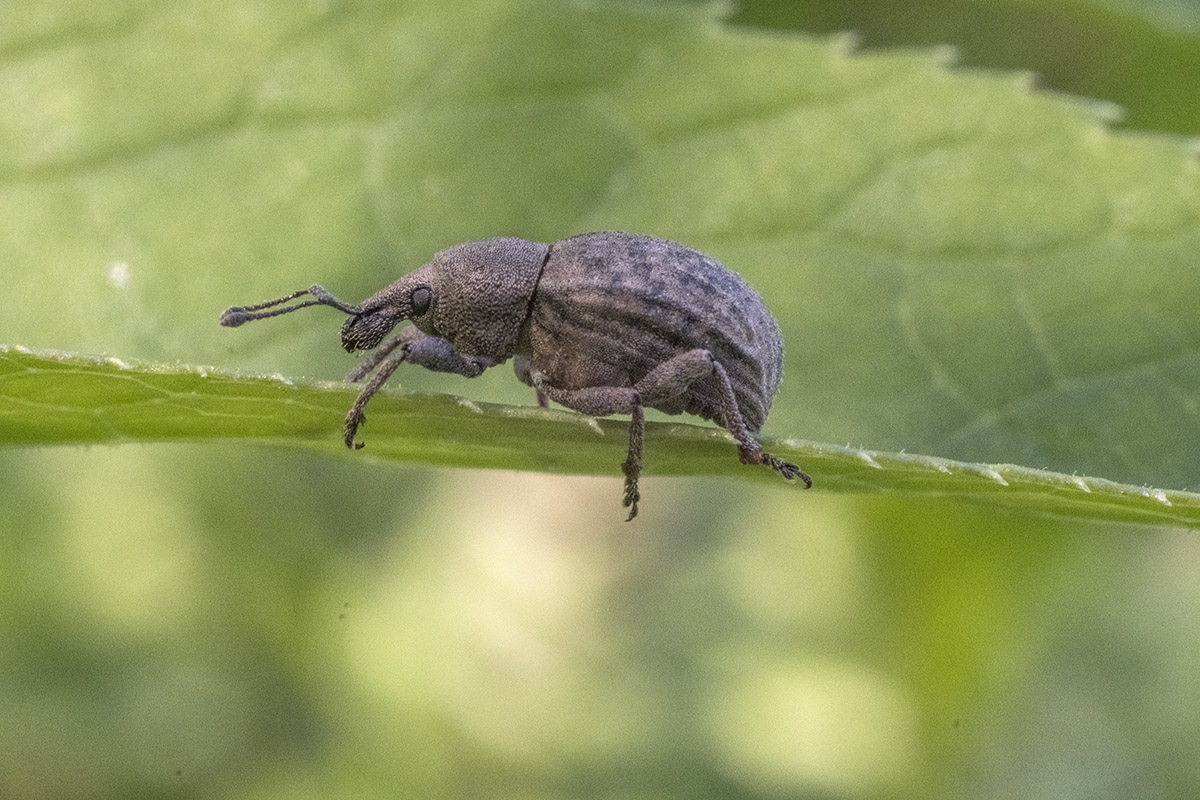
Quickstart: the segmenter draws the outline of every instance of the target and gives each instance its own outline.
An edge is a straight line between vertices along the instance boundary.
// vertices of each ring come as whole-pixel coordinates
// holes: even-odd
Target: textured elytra
[[[551,401],[588,415],[631,414],[628,455],[622,466],[629,519],[637,515],[646,406],[671,414],[690,413],[716,422],[733,434],[742,463],[768,465],[787,479],[812,483],[799,468],[765,453],[751,434],[761,429],[781,380],[783,344],[778,325],[761,298],[741,277],[712,258],[681,244],[651,236],[610,231],[577,235],[551,245],[504,237],[461,244],[438,252],[430,262],[400,278],[358,306],[349,306],[318,285],[266,303],[226,310],[221,323],[232,326],[313,305],[329,305],[350,315],[341,331],[345,349],[377,349],[348,376],[354,382],[375,372],[347,415],[345,442],[354,449],[367,402],[403,362],[470,377],[511,358],[517,378],[536,389],[539,405]],[[388,332],[406,318],[415,324],[384,342]],[[292,306],[279,306],[303,294],[315,298]]]
[[[682,353],[696,348],[708,350],[728,373],[744,423],[751,431],[760,431],[782,378],[783,348],[779,327],[760,296],[737,274],[710,257],[678,243],[654,237],[613,232],[577,235],[553,245],[539,285],[531,319],[532,363],[563,388],[636,385],[653,368]],[[716,388],[703,381],[672,403],[650,406],[671,414],[684,412],[720,422]]]

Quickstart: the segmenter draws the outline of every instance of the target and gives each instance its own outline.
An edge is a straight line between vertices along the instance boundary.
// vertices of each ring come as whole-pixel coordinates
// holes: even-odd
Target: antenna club
[[[253,318],[241,307],[231,307],[221,314],[220,325],[227,327],[238,327]]]

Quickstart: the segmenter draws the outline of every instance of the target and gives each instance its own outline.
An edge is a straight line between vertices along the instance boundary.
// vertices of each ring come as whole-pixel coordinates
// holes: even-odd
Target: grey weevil
[[[476,377],[488,368],[512,359],[518,380],[536,389],[539,406],[550,401],[591,416],[631,413],[627,459],[623,462],[624,504],[632,521],[638,509],[645,406],[670,414],[689,413],[717,423],[734,435],[741,463],[768,465],[787,479],[813,483],[797,466],[767,454],[752,435],[761,429],[781,381],[783,345],[778,324],[759,296],[741,277],[717,261],[685,245],[651,236],[609,231],[577,235],[550,245],[508,237],[463,243],[436,253],[431,262],[409,273],[357,306],[342,302],[318,284],[266,303],[226,309],[220,324],[230,327],[316,305],[330,306],[350,315],[340,331],[347,352],[376,349],[346,379],[355,383],[375,371],[346,416],[345,443],[354,450],[367,403],[402,362],[409,362],[436,371]],[[414,322],[383,343],[389,331],[406,319]],[[293,305],[282,305],[305,294],[313,298]]]

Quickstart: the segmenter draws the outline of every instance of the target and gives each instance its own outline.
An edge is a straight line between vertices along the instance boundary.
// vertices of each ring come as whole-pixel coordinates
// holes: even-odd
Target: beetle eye
[[[419,287],[412,292],[410,296],[411,309],[414,316],[420,316],[425,314],[429,309],[432,299],[432,293],[427,287]]]

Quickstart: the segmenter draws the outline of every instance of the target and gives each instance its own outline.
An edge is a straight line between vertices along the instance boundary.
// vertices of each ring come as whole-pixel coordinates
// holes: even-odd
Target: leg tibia
[[[366,420],[364,412],[367,404],[401,363],[408,362],[434,371],[458,374],[468,377],[476,377],[491,365],[486,360],[459,354],[448,341],[424,333],[413,326],[408,326],[365,358],[347,378],[351,382],[359,381],[378,367],[378,371],[358,396],[346,418],[345,439],[347,446],[359,450],[363,445],[355,441],[357,430]]]
[[[627,458],[622,465],[622,471],[625,476],[624,506],[631,509],[627,521],[637,516],[640,496],[638,482],[642,465],[642,451],[644,435],[644,423],[643,404],[638,392],[628,387],[595,387],[573,390],[560,389],[549,384],[544,374],[533,370],[529,376],[539,395],[573,410],[594,416],[629,413],[631,417]]]

